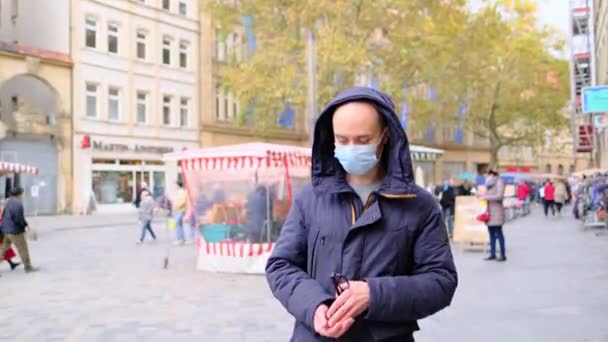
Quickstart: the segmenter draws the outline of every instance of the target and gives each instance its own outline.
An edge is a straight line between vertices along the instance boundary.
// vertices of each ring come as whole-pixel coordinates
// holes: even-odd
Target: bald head
[[[337,108],[334,113],[332,120],[335,141],[336,145],[357,145],[374,143],[378,143],[382,136],[385,128],[381,115],[372,104],[365,102],[349,102]]]

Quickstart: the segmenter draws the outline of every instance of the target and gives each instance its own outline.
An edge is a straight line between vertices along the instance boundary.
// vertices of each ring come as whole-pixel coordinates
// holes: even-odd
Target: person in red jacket
[[[548,216],[549,207],[550,208],[553,216],[555,216],[555,188],[551,180],[547,180],[544,187],[544,210],[545,216]]]
[[[517,190],[517,196],[518,200],[522,202],[522,205],[523,215],[525,215],[529,214],[529,206],[530,202],[529,197],[531,193],[531,188],[527,185],[525,181],[520,181]]]

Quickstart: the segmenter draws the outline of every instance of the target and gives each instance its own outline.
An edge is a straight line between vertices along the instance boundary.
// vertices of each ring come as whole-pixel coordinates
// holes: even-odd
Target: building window
[[[140,31],[138,31],[136,35],[136,47],[137,51],[136,52],[137,58],[142,60],[146,60],[146,50],[147,36],[146,32]]]
[[[221,120],[221,107],[220,109],[221,103],[221,90],[219,86],[217,86],[216,89],[216,97],[215,110],[216,118],[217,120]]]
[[[238,116],[238,102],[237,100],[233,98],[232,109],[232,118],[236,120]]]
[[[187,16],[187,5],[185,1],[179,1],[179,14],[183,16]]]
[[[179,63],[181,68],[187,68],[188,66],[188,55],[189,43],[186,41],[180,41],[180,42]]]
[[[222,39],[222,36],[219,30],[216,30],[216,45],[216,60],[222,62],[220,61],[224,61],[225,57],[225,43]]]
[[[230,50],[232,62],[240,62],[240,51],[239,36],[236,32],[232,34],[232,40]]]
[[[109,87],[108,92],[108,119],[111,120],[116,121],[120,119],[120,92],[119,88],[115,87]]]
[[[171,100],[172,100],[171,96],[166,95],[164,96],[163,97],[163,105],[162,109],[163,117],[163,125],[171,126]]]
[[[97,23],[95,19],[93,18],[86,18],[85,29],[85,45],[88,47],[92,48],[96,48],[97,28]]]
[[[118,25],[114,23],[110,23],[109,25],[108,23],[108,51],[111,53],[118,53]]]
[[[230,100],[229,96],[227,92],[225,92],[224,95],[224,100],[223,115],[223,119],[226,120],[229,118],[229,111],[230,107],[229,104]]]
[[[86,116],[90,118],[94,118],[98,117],[98,84],[88,83],[86,85]]]
[[[170,0],[162,0],[162,8],[165,10],[170,10]]]
[[[141,124],[145,124],[147,120],[147,101],[148,95],[147,93],[142,91],[138,91],[137,94],[137,116],[136,121]]]
[[[169,37],[163,37],[162,48],[162,63],[166,65],[170,65],[171,63],[171,38]]]
[[[189,125],[189,107],[190,99],[188,98],[181,98],[180,101],[180,126],[183,127],[188,127]]]

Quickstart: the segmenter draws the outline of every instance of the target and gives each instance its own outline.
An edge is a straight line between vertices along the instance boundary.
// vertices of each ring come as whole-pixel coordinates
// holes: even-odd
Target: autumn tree
[[[462,49],[461,60],[456,69],[450,68],[444,72],[455,97],[463,99],[467,103],[466,126],[478,136],[489,139],[491,158],[490,163],[491,167],[498,167],[498,151],[505,146],[536,146],[548,130],[555,130],[566,127],[567,119],[562,115],[568,99],[568,63],[554,56],[552,50],[561,48],[562,44],[558,35],[551,28],[537,28],[536,7],[531,1],[521,0],[499,1],[488,4],[472,15],[466,28],[460,33],[459,44]],[[447,113],[457,113],[453,110]]]
[[[224,65],[221,72],[224,86],[236,93],[241,102],[253,104],[254,124],[265,128],[276,123],[276,116],[288,100],[300,115],[304,113],[307,85],[306,52],[306,33],[310,30],[314,33],[315,39],[317,101],[321,106],[329,101],[339,90],[354,85],[359,76],[375,77],[380,80],[380,87],[395,96],[396,103],[405,96],[403,90],[414,85],[426,83],[440,79],[441,71],[455,61],[451,52],[455,50],[454,39],[466,21],[466,0],[446,1],[436,0],[414,1],[390,0],[377,1],[323,0],[240,0],[236,8],[233,1],[211,1],[208,6],[215,21],[225,35],[235,26],[241,25],[244,17],[252,18],[256,41],[255,52],[244,62]]]

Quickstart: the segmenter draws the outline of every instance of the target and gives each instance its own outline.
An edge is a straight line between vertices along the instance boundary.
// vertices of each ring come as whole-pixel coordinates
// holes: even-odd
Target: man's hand
[[[328,324],[330,328],[340,324],[345,320],[351,319],[353,320],[368,309],[370,298],[370,290],[368,284],[362,281],[351,281],[349,288],[344,291],[337,298],[327,312]]]
[[[319,335],[330,338],[338,338],[348,331],[354,322],[354,318],[347,318],[330,328],[328,325],[327,313],[329,309],[327,305],[321,304],[317,309],[314,316],[314,329]]]

